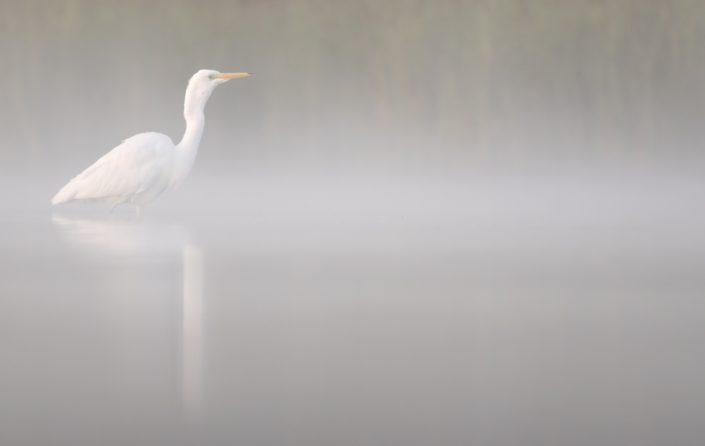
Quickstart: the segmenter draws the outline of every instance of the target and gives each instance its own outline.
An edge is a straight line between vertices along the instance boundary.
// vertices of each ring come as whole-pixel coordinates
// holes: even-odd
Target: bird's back
[[[174,149],[174,144],[168,136],[158,133],[150,132],[136,135],[124,141],[77,176],[61,189],[52,200],[52,205],[72,201],[90,202],[99,201],[115,204],[131,201],[138,197],[146,203],[161,193],[168,186]]]

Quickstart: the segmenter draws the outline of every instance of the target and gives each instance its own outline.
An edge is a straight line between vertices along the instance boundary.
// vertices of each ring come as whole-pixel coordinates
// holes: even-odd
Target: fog
[[[182,108],[185,83],[198,68],[252,72],[256,76],[230,83],[215,93],[207,107],[207,127],[197,168],[272,167],[371,169],[383,170],[418,169],[441,171],[489,165],[503,167],[532,165],[631,165],[702,162],[700,147],[705,96],[701,80],[705,64],[703,7],[699,2],[587,1],[441,1],[432,3],[406,0],[335,2],[302,0],[262,2],[228,1],[27,1],[3,1],[0,34],[3,56],[0,69],[2,107],[0,134],[3,167],[39,168],[61,164],[72,172],[134,134],[157,130],[178,140],[183,132]]]
[[[703,444],[703,347],[705,236],[703,157],[705,5],[692,1],[347,1],[0,1],[0,248],[0,443],[11,445],[303,444],[482,445]],[[137,218],[133,205],[120,205],[112,215],[102,204],[50,204],[50,199],[66,182],[126,138],[144,131],[164,132],[178,143],[184,130],[183,103],[187,79],[200,68],[255,73],[216,88],[206,108],[206,127],[193,171],[185,184],[160,196]]]

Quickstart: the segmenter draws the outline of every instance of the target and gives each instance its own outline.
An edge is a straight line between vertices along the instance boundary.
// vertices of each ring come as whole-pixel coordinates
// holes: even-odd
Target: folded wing
[[[133,195],[145,192],[156,183],[160,181],[164,175],[169,175],[174,151],[174,144],[168,136],[162,134],[150,132],[136,135],[124,141],[77,176],[61,189],[52,200],[52,205],[72,201],[112,201],[117,202],[128,199]]]

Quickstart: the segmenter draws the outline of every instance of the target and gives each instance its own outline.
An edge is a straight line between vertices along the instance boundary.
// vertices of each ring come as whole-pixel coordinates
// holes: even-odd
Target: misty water
[[[618,174],[597,175],[482,174],[444,177],[245,175],[196,177],[152,203],[138,220],[131,206],[120,206],[112,216],[99,205],[48,205],[49,198],[65,181],[57,176],[7,177],[3,184],[3,209],[0,219],[0,436],[3,444],[150,444],[281,444],[490,445],[699,444],[704,436],[705,393],[702,325],[705,292],[704,182],[684,175]]]
[[[689,0],[652,1],[460,0],[411,1],[241,0],[0,0],[0,446],[167,445],[705,445],[705,273],[705,150],[705,2]],[[144,131],[162,132],[178,143],[184,131],[184,91],[189,78],[200,69],[255,73],[217,88],[205,108],[206,125],[193,172],[184,185],[150,203],[138,220],[126,204],[109,215],[104,205],[49,205],[61,186],[126,138]]]

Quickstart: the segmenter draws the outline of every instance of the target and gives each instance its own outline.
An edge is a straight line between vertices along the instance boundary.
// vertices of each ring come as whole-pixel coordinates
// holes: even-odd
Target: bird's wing
[[[145,191],[157,181],[160,177],[169,171],[174,145],[170,138],[165,135],[151,132],[139,134],[127,139],[69,182],[52,200],[53,204],[74,200],[85,200],[85,201],[125,197]]]

